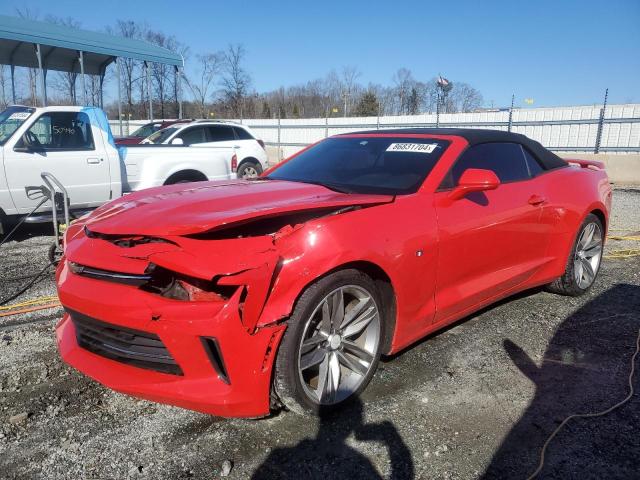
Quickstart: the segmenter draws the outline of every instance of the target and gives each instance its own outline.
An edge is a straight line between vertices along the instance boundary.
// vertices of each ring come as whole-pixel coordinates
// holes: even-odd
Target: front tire
[[[599,218],[593,214],[589,214],[581,225],[566,266],[565,273],[548,286],[548,290],[554,293],[570,296],[580,296],[587,292],[593,284],[597,276],[600,267],[603,251],[604,228]]]
[[[336,272],[323,278],[306,289],[297,303],[280,346],[275,364],[274,385],[276,393],[286,408],[301,414],[314,414],[341,406],[361,393],[374,375],[380,357],[382,341],[385,336],[381,298],[373,279],[359,271],[351,269]]]

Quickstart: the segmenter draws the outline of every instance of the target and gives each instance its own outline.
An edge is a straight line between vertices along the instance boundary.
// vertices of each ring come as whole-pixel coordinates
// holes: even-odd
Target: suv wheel
[[[237,177],[244,179],[252,178],[256,178],[262,173],[263,169],[259,163],[251,160],[242,163],[239,167],[237,173]]]

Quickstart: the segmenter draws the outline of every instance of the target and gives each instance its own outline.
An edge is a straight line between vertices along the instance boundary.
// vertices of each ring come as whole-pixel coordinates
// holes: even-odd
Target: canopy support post
[[[178,119],[183,119],[183,109],[181,91],[181,71],[179,66],[175,66],[175,74],[176,90],[176,94],[178,105]]]
[[[11,64],[10,66],[11,80],[12,95],[12,99],[13,105],[17,103],[16,99],[15,80],[15,65]]]
[[[83,52],[79,50],[79,59],[81,74],[82,86],[82,90],[83,106],[87,106],[86,89],[86,85],[84,69],[84,63]]]
[[[151,82],[149,66],[147,62],[145,60],[144,65],[146,74],[147,90],[148,99],[149,105],[149,121],[153,121],[153,109],[151,89]]]
[[[41,88],[41,98],[42,106],[45,107],[47,106],[46,91],[46,75],[43,71],[41,48],[40,44],[35,44],[36,49],[36,53],[38,64],[38,71],[40,76]]]
[[[115,60],[117,72],[117,80],[118,88],[117,86],[118,98],[118,112],[119,132],[119,136],[123,136],[122,110],[121,95],[121,72],[120,59],[117,57]]]

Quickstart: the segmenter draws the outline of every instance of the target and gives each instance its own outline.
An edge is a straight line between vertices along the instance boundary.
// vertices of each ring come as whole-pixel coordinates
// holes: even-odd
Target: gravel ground
[[[520,295],[479,313],[383,362],[361,402],[336,415],[310,420],[285,411],[262,420],[227,420],[139,400],[107,390],[63,364],[57,356],[53,327],[61,311],[51,310],[0,318],[0,478],[100,478],[202,479],[227,478],[345,478],[525,478],[535,469],[542,444],[551,431],[570,413],[600,411],[625,397],[631,357],[640,325],[640,257],[604,260],[598,281],[588,295],[580,298],[565,298],[538,291]],[[573,421],[551,442],[542,478],[640,478],[640,399],[637,393],[628,403],[605,417]],[[5,298],[46,262],[46,250],[51,241],[44,228],[32,228],[0,249],[0,298]],[[640,235],[640,190],[618,188],[615,192],[611,234]],[[47,275],[22,300],[55,293],[52,275]],[[610,240],[605,253],[640,247],[636,240]],[[635,376],[636,390],[640,390],[640,374]]]

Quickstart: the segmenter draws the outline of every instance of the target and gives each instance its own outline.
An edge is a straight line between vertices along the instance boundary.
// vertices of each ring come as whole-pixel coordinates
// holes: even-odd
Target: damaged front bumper
[[[110,388],[134,396],[220,416],[255,417],[267,415],[270,410],[270,391],[273,360],[285,326],[277,323],[249,328],[241,317],[247,296],[244,288],[238,288],[231,297],[222,301],[182,301],[163,297],[124,283],[107,281],[74,273],[67,258],[62,260],[57,273],[59,298],[66,311],[56,330],[60,355],[70,365]]]

